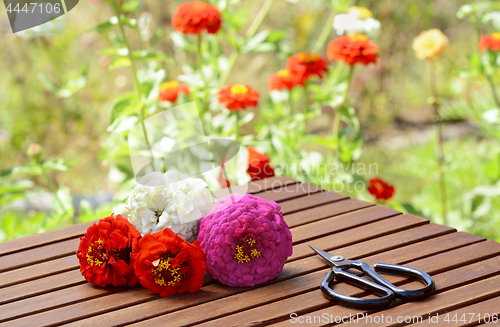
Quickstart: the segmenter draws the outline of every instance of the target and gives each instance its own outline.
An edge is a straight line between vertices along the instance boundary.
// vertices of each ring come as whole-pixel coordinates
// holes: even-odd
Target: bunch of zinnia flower
[[[194,293],[202,287],[205,270],[205,259],[198,240],[191,244],[177,235],[168,228],[156,233],[148,234],[141,238],[140,234],[123,216],[117,215],[104,218],[90,226],[80,241],[79,247],[76,253],[80,263],[80,271],[87,281],[97,286],[103,287],[110,286],[135,286],[138,281],[146,288],[158,294],[163,297],[185,292]]]

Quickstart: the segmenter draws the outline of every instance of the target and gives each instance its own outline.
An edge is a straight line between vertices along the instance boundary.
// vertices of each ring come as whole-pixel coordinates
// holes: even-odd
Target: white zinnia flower
[[[334,19],[333,26],[336,31],[337,35],[350,34],[355,34],[360,33],[365,34],[371,37],[374,37],[378,35],[381,25],[379,21],[371,17],[372,13],[367,9],[363,7],[351,7],[347,14],[342,14],[336,15]]]
[[[160,172],[149,173],[142,178],[126,202],[126,207],[129,212],[128,220],[143,235],[160,231],[166,228],[170,228],[175,233],[189,242],[193,242],[196,238],[198,230],[198,221],[209,213],[213,205],[213,198],[211,192],[206,188],[207,184],[201,179],[191,177],[173,170],[169,170],[164,174]]]

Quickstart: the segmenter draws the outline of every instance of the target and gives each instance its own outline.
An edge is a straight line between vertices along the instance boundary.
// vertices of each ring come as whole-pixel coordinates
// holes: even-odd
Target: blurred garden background
[[[495,51],[482,52],[478,47],[480,36],[500,31],[500,3],[450,0],[404,2],[393,0],[363,1],[285,0],[210,0],[222,11],[222,27],[218,34],[186,35],[176,32],[171,23],[173,13],[183,1],[149,0],[126,0],[117,2],[80,0],[76,8],[56,21],[18,35],[12,33],[4,7],[0,10],[0,186],[0,241],[107,216],[125,200],[135,184],[123,138],[129,118],[140,116],[126,102],[136,86],[125,47],[127,42],[133,50],[144,100],[146,115],[193,100],[206,104],[203,118],[209,133],[234,137],[266,154],[276,171],[304,181],[323,179],[326,172],[318,171],[320,176],[304,176],[311,167],[322,162],[348,164],[377,163],[376,176],[336,176],[329,182],[333,191],[335,185],[349,185],[361,180],[367,187],[371,178],[381,178],[395,187],[394,197],[380,203],[495,240],[500,241],[500,111],[491,90],[500,85],[499,61]],[[327,43],[339,36],[331,26],[335,15],[345,13],[354,5],[368,8],[380,23],[380,31],[370,39],[380,47],[376,64],[355,66],[351,81],[347,64],[331,62],[324,80],[316,79],[310,83],[310,97],[302,89],[270,96],[268,77],[283,68],[288,58],[298,53],[314,51],[326,57]],[[238,132],[223,127],[230,121],[234,125],[233,114],[218,103],[215,96],[219,87],[235,83],[249,85],[260,93],[259,105],[243,111]],[[432,96],[428,61],[417,59],[411,42],[424,30],[440,29],[450,39],[447,48],[435,62],[436,90],[439,97]],[[161,83],[173,80],[191,85],[191,96],[182,95],[173,103],[160,103],[157,98]],[[332,120],[337,110],[349,102],[348,114],[343,114],[340,135],[347,136],[349,151],[343,152],[340,139],[332,131]],[[443,163],[441,169],[437,157],[436,121],[443,123]],[[367,190],[355,191],[342,188],[340,192],[369,201],[376,201]],[[447,200],[444,212],[440,186],[441,170],[444,175]],[[123,14],[124,38],[113,10],[114,3]],[[296,161],[302,169],[281,171],[278,166]],[[294,112],[293,119],[282,125],[290,111]],[[286,143],[299,132],[302,139]],[[207,78],[200,87],[194,79]],[[307,109],[299,110],[305,96]],[[346,89],[349,95],[339,100]],[[37,143],[42,148],[29,148]]]

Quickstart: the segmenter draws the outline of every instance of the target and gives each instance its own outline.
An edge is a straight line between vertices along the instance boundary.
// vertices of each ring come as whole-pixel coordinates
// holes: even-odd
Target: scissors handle
[[[373,309],[389,307],[395,302],[395,294],[390,289],[371,281],[362,278],[344,271],[338,268],[333,268],[327,275],[320,287],[324,296],[328,299],[336,301],[341,305],[364,309]],[[349,296],[336,292],[329,286],[335,277],[339,281],[344,281],[350,284],[352,284],[362,289],[370,291],[380,296],[379,298],[357,298]]]
[[[409,301],[418,300],[428,296],[435,290],[435,283],[431,276],[420,270],[413,268],[399,265],[382,263],[378,263],[374,265],[375,270],[362,261],[356,260],[351,262],[351,267],[362,271],[377,283],[391,290],[395,294],[396,298]],[[415,278],[426,285],[422,288],[413,290],[404,290],[392,284],[382,277],[378,272],[380,272],[398,276],[402,276],[406,277]]]

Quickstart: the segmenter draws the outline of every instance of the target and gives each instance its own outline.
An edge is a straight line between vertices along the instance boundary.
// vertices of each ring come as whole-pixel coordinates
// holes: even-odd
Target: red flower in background
[[[379,178],[375,178],[370,180],[370,184],[368,188],[369,193],[373,195],[376,199],[381,200],[381,199],[386,200],[390,199],[393,195],[395,190],[393,186],[389,184],[385,181]]]
[[[141,236],[139,232],[125,219],[121,216],[117,215],[116,219],[111,216],[100,220],[89,227],[84,236],[80,238],[80,242],[77,254],[80,264],[80,270],[85,279],[94,285],[105,287],[108,285],[119,286],[134,286],[138,280],[134,272],[130,254],[133,246],[137,244]]]
[[[358,63],[366,65],[370,63],[374,63],[377,59],[379,48],[376,44],[372,43],[370,39],[365,35],[361,34],[355,35],[343,35],[333,40],[328,44],[327,53],[328,58],[333,61],[341,61],[353,66]]]
[[[140,284],[163,297],[186,292],[193,293],[198,291],[202,286],[205,273],[205,257],[198,240],[191,244],[183,239],[167,228],[159,232],[151,234],[147,234],[134,246],[132,255],[136,274],[139,278]]]
[[[488,35],[482,35],[480,39],[479,46],[479,47],[481,51],[485,51],[489,49],[493,51],[500,51],[500,32],[499,32]]]
[[[169,101],[173,103],[177,102],[178,95],[181,93],[188,95],[190,94],[190,90],[188,85],[186,84],[181,85],[176,81],[172,81],[168,82],[165,82],[161,84],[160,88],[159,97],[161,101]]]
[[[254,147],[247,147],[248,155],[248,161],[249,165],[247,171],[250,176],[252,181],[263,179],[275,176],[275,172],[269,163],[269,157],[266,155],[257,151]]]
[[[311,53],[300,53],[291,57],[287,59],[286,65],[286,69],[292,74],[298,76],[301,86],[312,76],[316,75],[322,78],[324,72],[329,72],[327,67],[328,63],[326,59],[319,54],[315,53]]]
[[[217,98],[220,104],[225,104],[226,109],[233,110],[246,109],[247,106],[256,106],[258,102],[259,97],[259,93],[255,90],[246,85],[235,84],[222,87],[217,94]]]
[[[224,158],[221,162],[221,168],[218,176],[218,180],[219,184],[221,187],[222,188],[230,187],[230,181],[229,181],[225,179],[223,170],[224,168],[225,161]]]
[[[294,86],[301,84],[301,76],[299,75],[293,74],[289,71],[285,69],[279,71],[274,75],[270,75],[268,78],[268,86],[270,91],[277,90],[288,89],[290,92]]]
[[[211,34],[215,33],[220,29],[221,23],[221,14],[219,10],[215,5],[201,1],[185,2],[178,6],[172,16],[172,24],[178,32],[185,34],[193,33],[194,34],[199,34],[204,30]]]

